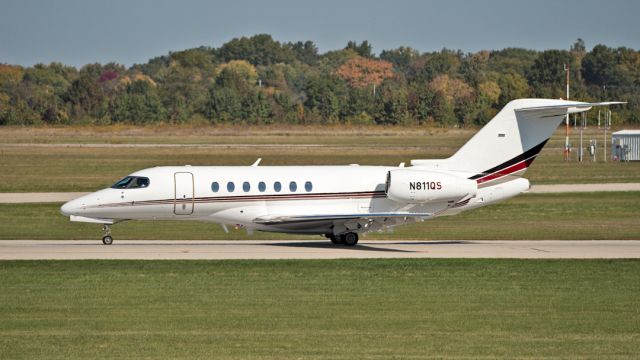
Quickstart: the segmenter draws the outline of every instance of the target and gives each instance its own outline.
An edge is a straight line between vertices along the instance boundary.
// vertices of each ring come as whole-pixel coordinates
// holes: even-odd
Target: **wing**
[[[393,212],[391,213],[338,214],[298,215],[276,215],[262,216],[254,219],[253,222],[257,224],[270,226],[282,230],[288,230],[296,232],[326,232],[337,227],[352,231],[358,230],[362,232],[369,231],[378,230],[402,224],[426,220],[434,215],[430,213]]]

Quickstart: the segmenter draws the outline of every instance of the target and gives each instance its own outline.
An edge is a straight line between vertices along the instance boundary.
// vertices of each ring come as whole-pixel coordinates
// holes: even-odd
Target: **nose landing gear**
[[[113,243],[113,239],[111,235],[111,230],[109,225],[105,224],[104,226],[103,224],[103,230],[104,236],[102,237],[102,241],[104,245],[110,245]]]

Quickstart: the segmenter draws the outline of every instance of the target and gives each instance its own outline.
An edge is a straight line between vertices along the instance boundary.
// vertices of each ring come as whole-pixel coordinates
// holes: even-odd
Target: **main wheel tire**
[[[345,246],[355,246],[359,240],[358,235],[359,234],[351,232],[349,233],[348,233],[343,236]]]
[[[109,235],[107,235],[102,238],[103,245],[111,245],[113,242],[113,238]]]
[[[343,243],[342,238],[341,236],[332,234],[328,236],[328,237],[333,244],[341,244]]]

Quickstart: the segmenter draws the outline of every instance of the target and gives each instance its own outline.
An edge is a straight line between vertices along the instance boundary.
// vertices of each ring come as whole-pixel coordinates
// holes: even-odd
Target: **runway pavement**
[[[353,258],[510,258],[533,259],[596,259],[640,258],[640,240],[610,241],[585,241],[581,240],[567,241],[422,241],[361,241],[355,248],[332,244],[327,240],[310,241],[306,240],[293,241],[261,240],[239,241],[184,241],[116,240],[113,245],[102,245],[100,240],[1,240],[0,245],[0,260],[30,260],[53,259],[65,260],[92,259],[208,259],[212,260],[231,259],[330,259]]]
[[[640,183],[603,183],[601,184],[561,184],[539,185],[533,185],[528,193],[538,194],[551,193],[564,193],[587,192],[601,192],[624,191],[640,191]]]
[[[70,201],[71,200],[87,194],[86,192],[29,192],[25,193],[0,193],[0,203],[10,204],[13,203],[54,203]]]
[[[640,183],[610,183],[608,184],[563,184],[541,185],[533,185],[529,192],[534,194],[541,193],[557,193],[580,192],[595,192],[618,191],[640,191]],[[29,193],[0,193],[0,204],[5,203],[48,203],[65,202],[87,194],[86,192],[48,192],[46,193],[33,192]]]

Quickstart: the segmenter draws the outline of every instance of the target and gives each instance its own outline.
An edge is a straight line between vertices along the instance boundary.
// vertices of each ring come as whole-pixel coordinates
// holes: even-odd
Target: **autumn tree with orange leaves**
[[[355,56],[343,64],[336,70],[336,74],[347,82],[351,87],[358,88],[363,88],[374,85],[379,86],[384,80],[393,76],[393,65],[389,62],[382,60],[378,60],[366,58],[359,56]]]

